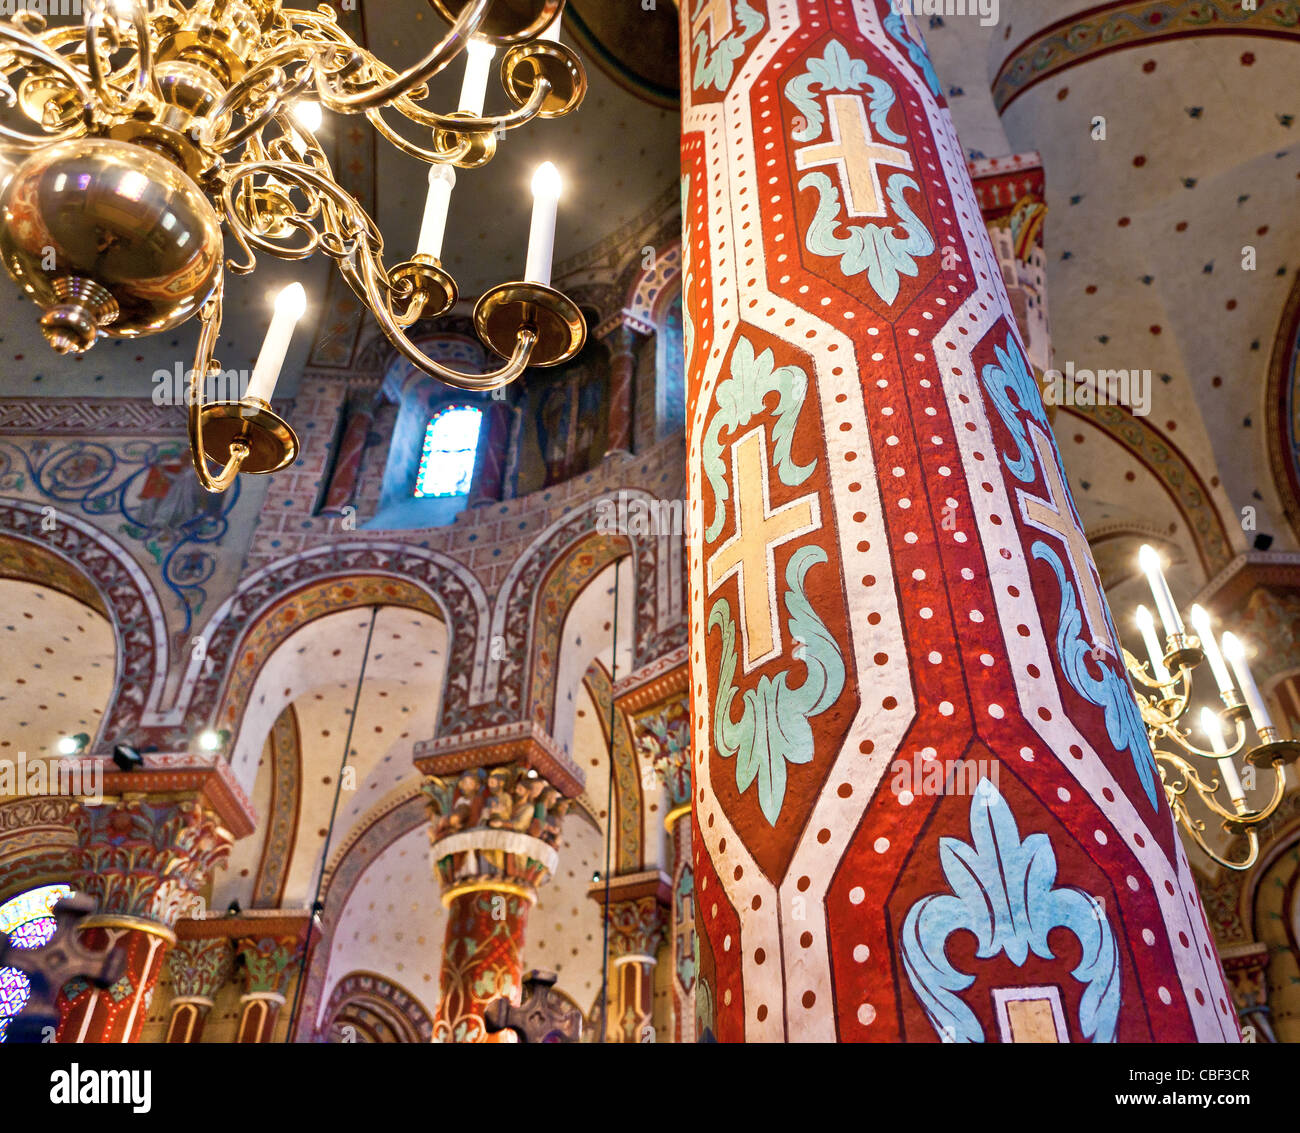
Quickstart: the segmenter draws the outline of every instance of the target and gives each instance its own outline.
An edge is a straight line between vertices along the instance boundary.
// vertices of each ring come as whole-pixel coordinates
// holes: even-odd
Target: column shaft
[[[689,547],[699,1035],[725,1041],[1235,1041],[1238,1028],[1039,394],[956,136],[915,23],[884,0],[787,0],[764,5],[691,0],[683,2],[683,286],[688,368],[688,493],[699,528]]]

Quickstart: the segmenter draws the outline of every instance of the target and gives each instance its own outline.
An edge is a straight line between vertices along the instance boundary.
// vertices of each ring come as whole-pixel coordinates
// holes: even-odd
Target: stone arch
[[[18,499],[0,497],[0,576],[22,579],[50,587],[88,604],[109,619],[116,641],[117,664],[113,694],[91,749],[102,752],[118,740],[136,741],[144,728],[154,722],[167,672],[168,636],[163,610],[151,582],[129,553],[106,533],[63,512]]]
[[[636,583],[635,665],[666,650],[662,644],[678,627],[660,592],[659,561],[665,545],[681,547],[681,535],[655,534],[653,522],[625,522],[630,510],[651,518],[661,503],[642,490],[631,489],[612,497],[596,498],[563,515],[537,535],[514,564],[498,592],[489,630],[492,646],[485,666],[481,698],[476,702],[443,703],[440,736],[513,723],[529,717],[532,702],[528,699],[543,592],[547,578],[557,578],[556,565],[577,563],[583,553],[607,541],[623,547],[621,553],[604,559],[605,564],[624,554],[632,554]],[[546,608],[546,617],[560,624],[580,586],[564,587],[553,608]],[[465,660],[451,653],[447,689],[467,677]]]
[[[1232,561],[1235,551],[1230,534],[1209,487],[1182,451],[1165,436],[1123,407],[1113,405],[1061,407],[1060,412],[1077,416],[1093,425],[1126,451],[1161,484],[1186,526],[1206,578],[1213,578]],[[1063,423],[1058,420],[1057,433],[1063,433]]]
[[[598,659],[589,665],[583,680],[597,711],[600,728],[608,749],[612,749],[611,772],[615,782],[613,815],[608,818],[615,832],[613,851],[614,870],[617,874],[634,873],[645,867],[645,851],[642,834],[644,826],[644,799],[632,734],[627,718],[621,709],[612,703],[613,687],[609,672]],[[611,745],[610,729],[612,719],[613,740]]]
[[[1300,432],[1297,428],[1297,378],[1300,374],[1300,277],[1290,289],[1275,338],[1264,391],[1269,461],[1286,519],[1296,537],[1300,539]]]
[[[351,541],[341,546],[316,548],[274,563],[253,574],[216,612],[204,630],[205,655],[192,657],[175,711],[169,717],[171,743],[182,743],[197,729],[220,722],[225,726],[241,719],[258,672],[277,646],[296,630],[323,614],[368,605],[402,605],[434,613],[449,627],[449,652],[462,661],[455,682],[449,665],[443,700],[459,707],[477,703],[487,649],[483,628],[487,620],[487,602],[478,579],[464,565],[442,553],[395,542]]]
[[[416,996],[400,985],[376,973],[365,971],[353,971],[341,979],[332,992],[325,1009],[318,1039],[325,1042],[340,1041],[333,1037],[341,1026],[352,1025],[371,1042],[427,1043],[431,1041],[433,1021],[428,1011]]]
[[[340,852],[333,856],[322,882],[321,899],[324,907],[321,916],[321,934],[302,990],[298,1018],[291,1023],[298,1042],[310,1041],[321,1015],[320,1007],[335,931],[353,890],[368,867],[393,843],[428,821],[425,797],[418,790],[388,801],[369,815],[367,820],[355,827]]]
[[[74,875],[77,841],[72,822],[72,813],[79,804],[67,796],[19,797],[0,805],[0,904],[26,891],[48,884],[70,881]]]
[[[681,244],[679,238],[661,252],[657,252],[651,265],[641,267],[634,277],[628,290],[624,313],[636,323],[650,331],[657,327],[665,304],[665,296],[671,302],[670,292],[675,281],[680,291],[681,263]]]

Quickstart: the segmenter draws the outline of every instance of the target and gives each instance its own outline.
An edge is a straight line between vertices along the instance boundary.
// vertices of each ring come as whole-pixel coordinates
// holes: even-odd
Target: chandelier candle
[[[306,294],[301,284],[293,283],[282,290],[276,299],[275,312],[254,369],[246,398],[269,404],[274,393],[296,325],[306,311]]]
[[[1166,636],[1182,635],[1184,631],[1184,627],[1163,572],[1160,556],[1150,545],[1143,545],[1139,552],[1139,565],[1147,577]]]
[[[1216,714],[1209,707],[1202,707],[1201,712],[1201,726],[1209,737],[1212,748],[1216,753],[1224,753],[1224,758],[1217,760],[1220,773],[1234,807],[1238,813],[1244,813],[1247,808],[1243,788],[1231,758],[1226,756],[1227,748],[1223,737],[1221,724]]]
[[[441,257],[451,193],[456,181],[454,170],[449,166],[436,165],[431,167],[428,178],[429,186],[422,226],[417,245],[417,255],[425,255],[439,261]]]
[[[458,107],[461,112],[479,118],[483,113],[492,60],[495,55],[495,48],[484,42],[477,40],[471,40],[466,49],[466,66],[459,99]]]
[[[556,224],[561,184],[559,173],[555,166],[548,161],[539,166],[532,179],[531,186],[534,200],[524,281],[550,287]]]
[[[1138,605],[1135,614],[1135,619],[1145,644],[1151,664],[1154,678],[1163,684],[1169,682],[1170,675],[1162,659],[1163,655],[1156,638],[1153,618],[1149,610],[1143,605]]]
[[[562,13],[539,35],[538,39],[552,42],[559,42],[561,33]]]
[[[1203,651],[1212,671],[1221,694],[1230,694],[1234,689],[1233,683],[1218,643],[1215,637],[1208,612],[1198,604],[1191,607],[1190,620],[1202,644]]]
[[[1243,646],[1233,633],[1223,634],[1222,645],[1223,651],[1231,665],[1261,741],[1267,743],[1276,738],[1276,731],[1261,694],[1247,663]]]

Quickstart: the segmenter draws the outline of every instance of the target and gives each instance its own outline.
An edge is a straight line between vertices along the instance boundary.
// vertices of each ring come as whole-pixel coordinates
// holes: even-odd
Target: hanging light
[[[1196,634],[1188,634],[1168,586],[1158,551],[1146,544],[1139,551],[1139,566],[1146,575],[1166,637],[1163,650],[1157,641],[1155,621],[1147,607],[1138,605],[1135,618],[1150,659],[1144,664],[1125,649],[1124,657],[1170,808],[1183,830],[1211,859],[1232,870],[1248,870],[1259,857],[1258,827],[1276,812],[1286,787],[1285,767],[1300,757],[1300,743],[1281,739],[1248,665],[1244,645],[1230,631],[1217,640],[1209,613],[1199,605],[1192,606],[1189,619]],[[1210,741],[1208,750],[1195,743],[1186,720],[1193,697],[1193,670],[1207,660],[1224,709],[1200,708],[1199,731]],[[1204,836],[1205,824],[1188,806],[1189,790],[1221,821],[1225,832],[1245,838],[1245,856],[1234,859],[1218,852]],[[1255,770],[1272,770],[1273,779],[1267,801],[1253,808],[1236,761],[1239,757],[1250,769],[1249,783],[1253,785]],[[1248,747],[1247,721],[1253,723],[1258,742]],[[1207,782],[1198,770],[1214,764],[1215,778]],[[1219,801],[1220,790],[1227,796],[1227,805]],[[1232,740],[1224,739],[1225,726]]]
[[[136,338],[170,331],[197,316],[202,326],[191,380],[190,440],[199,481],[210,492],[226,491],[240,473],[273,473],[295,459],[298,438],[268,406],[292,327],[279,306],[251,388],[240,402],[201,404],[221,326],[226,272],[252,273],[261,253],[295,261],[323,251],[402,355],[426,373],[458,388],[487,391],[510,383],[529,366],[556,366],[581,350],[587,329],[577,305],[549,285],[556,191],[536,198],[526,277],[494,286],[480,298],[474,314],[479,337],[506,362],[491,373],[461,373],[425,355],[405,333],[418,320],[446,316],[458,299],[458,288],[440,260],[454,170],[486,165],[506,131],[577,109],[587,81],[577,53],[557,40],[564,0],[429,0],[449,27],[421,60],[399,74],[350,38],[327,5],[310,12],[271,0],[115,0],[86,6],[81,33],[22,16],[0,23],[0,77],[28,128],[0,133],[0,254],[8,271],[42,309],[41,329],[59,353],[83,354],[102,337]],[[337,180],[316,138],[325,112],[366,118],[385,141],[432,168],[427,221],[407,260],[388,267],[377,225]],[[460,105],[449,113],[429,108],[429,81],[463,55],[466,68]],[[499,79],[511,106],[507,113],[484,115],[487,87],[499,51]],[[418,143],[401,133],[400,122],[415,126],[429,140]],[[226,236],[238,252],[223,263]]]

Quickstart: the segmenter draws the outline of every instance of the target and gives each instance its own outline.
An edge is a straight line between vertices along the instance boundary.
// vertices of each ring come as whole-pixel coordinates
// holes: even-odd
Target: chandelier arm
[[[357,113],[383,106],[423,85],[431,78],[443,70],[450,61],[458,55],[481,24],[492,0],[474,0],[464,10],[441,41],[419,62],[378,87],[352,94],[344,94],[331,88],[320,63],[316,63],[317,89],[323,106],[339,113]],[[373,54],[362,52],[377,64],[382,65]]]
[[[527,101],[509,113],[495,116],[463,117],[440,114],[425,110],[405,96],[394,101],[393,108],[418,125],[460,133],[482,134],[514,129],[529,123],[540,113],[551,90],[550,82],[543,76],[537,82]]]
[[[1282,800],[1286,788],[1285,773],[1283,768],[1273,765],[1274,778],[1273,789],[1269,801],[1261,808],[1237,813],[1225,814],[1225,817],[1235,824],[1245,827],[1259,825],[1272,817]]]
[[[402,355],[426,373],[458,388],[469,390],[487,391],[503,387],[518,378],[527,367],[537,342],[537,332],[528,326],[519,330],[514,351],[505,365],[494,371],[481,374],[466,374],[450,369],[430,358],[412,343],[394,317],[387,298],[380,293],[380,275],[386,290],[392,291],[377,255],[372,255],[368,242],[363,240],[363,246],[350,263],[339,263],[345,278],[372,311],[388,339]]]
[[[201,486],[210,493],[216,494],[224,492],[233,484],[250,452],[248,446],[237,441],[230,444],[230,457],[220,473],[215,476],[210,471],[204,443],[201,414],[206,379],[214,364],[213,353],[222,322],[224,281],[219,280],[214,294],[204,305],[200,313],[201,327],[194,364],[190,374],[188,393],[188,431],[192,460]]]
[[[228,153],[252,138],[258,136],[269,122],[285,112],[288,100],[301,93],[310,83],[311,71],[304,71],[291,80],[281,66],[270,67],[260,67],[249,73],[241,83],[251,77],[259,81],[265,78],[272,79],[270,87],[259,92],[266,98],[266,103],[259,112],[241,127],[217,137],[214,129],[204,129],[202,143],[220,154]],[[255,93],[256,81],[238,91],[239,97],[231,100],[219,116],[214,114],[207,120],[220,125],[228,125],[228,120],[244,101]],[[230,94],[237,90],[232,87]]]
[[[432,165],[454,164],[458,160],[468,155],[473,146],[467,137],[459,137],[454,148],[443,151],[425,149],[411,142],[395,130],[382,116],[384,107],[365,111],[367,118],[377,132],[401,152]]]
[[[118,113],[129,114],[145,94],[161,99],[161,92],[153,67],[153,48],[146,9],[141,0],[90,0],[84,15],[84,41],[87,67],[94,87],[102,102]],[[110,49],[117,49],[122,43],[118,20],[128,15],[135,35],[136,64],[131,88],[124,99],[113,87],[104,71],[99,49],[100,28],[107,30]],[[123,7],[129,7],[129,12],[124,12]]]
[[[83,76],[72,63],[29,34],[10,24],[0,22],[0,44],[10,44],[18,55],[30,57],[49,68],[65,80],[76,93],[81,105],[88,105],[94,100],[94,92]],[[4,139],[3,146],[10,151],[26,152],[84,135],[84,125],[78,118],[60,133],[44,133],[38,136],[28,135],[0,123],[0,139]],[[0,90],[0,101],[12,108],[18,98],[8,80],[7,68]]]
[[[1162,728],[1162,734],[1173,740],[1184,752],[1210,762],[1216,762],[1221,759],[1235,757],[1245,748],[1245,728],[1241,720],[1234,721],[1237,734],[1236,739],[1231,747],[1222,752],[1203,750],[1185,738],[1183,734],[1175,729],[1173,721],[1179,717],[1175,716]]]

